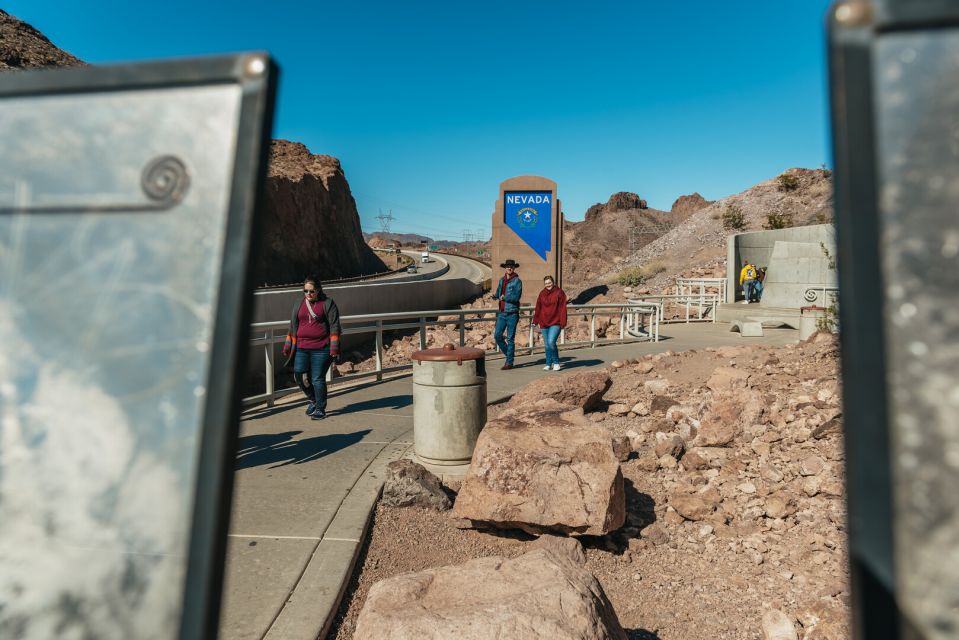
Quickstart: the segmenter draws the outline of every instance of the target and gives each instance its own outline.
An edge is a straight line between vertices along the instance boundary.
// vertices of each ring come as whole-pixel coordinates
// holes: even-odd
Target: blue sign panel
[[[512,230],[531,248],[546,261],[546,253],[551,250],[551,237],[552,207],[554,195],[551,191],[506,191],[504,195],[504,208],[505,224]]]

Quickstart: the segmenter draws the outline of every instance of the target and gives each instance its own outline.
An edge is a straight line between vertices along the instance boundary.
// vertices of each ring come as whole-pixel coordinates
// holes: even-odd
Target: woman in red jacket
[[[557,371],[561,368],[556,344],[560,333],[567,323],[567,296],[561,288],[555,286],[553,276],[545,276],[544,281],[545,288],[539,293],[535,306],[533,318],[533,324],[538,325],[541,330],[545,345],[546,365],[543,369]]]

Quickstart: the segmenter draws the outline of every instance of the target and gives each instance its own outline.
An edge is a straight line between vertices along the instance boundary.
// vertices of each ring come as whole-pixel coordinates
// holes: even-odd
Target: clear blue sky
[[[383,2],[233,1],[229,3],[175,0],[156,3],[72,0],[6,0],[1,7],[44,32],[58,46],[91,63],[262,49],[271,52],[282,69],[274,136],[305,142],[313,152],[339,157],[359,206],[364,230],[375,231],[377,209],[393,210],[394,230],[428,234],[441,239],[460,239],[463,229],[488,229],[499,181],[515,175],[536,174],[555,179],[568,220],[581,220],[587,207],[617,191],[636,191],[655,208],[668,209],[677,196],[698,191],[711,200],[735,193],[793,166],[817,167],[828,160],[828,142],[824,22],[827,0],[767,0],[667,2],[630,1],[554,2]]]

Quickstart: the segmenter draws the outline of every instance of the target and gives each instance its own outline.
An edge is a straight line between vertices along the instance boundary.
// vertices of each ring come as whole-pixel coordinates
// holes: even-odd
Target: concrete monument
[[[494,270],[493,287],[498,279],[497,269],[505,260],[511,258],[521,265],[518,272],[524,283],[522,303],[532,305],[541,289],[544,276],[552,274],[558,287],[562,285],[563,216],[555,182],[539,176],[519,176],[502,181],[499,186],[499,197],[492,217],[491,262]]]

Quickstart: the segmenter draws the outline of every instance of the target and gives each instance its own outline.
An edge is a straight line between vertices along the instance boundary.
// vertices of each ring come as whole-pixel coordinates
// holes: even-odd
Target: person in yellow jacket
[[[743,290],[744,299],[743,303],[747,304],[751,302],[754,296],[754,289],[757,278],[757,270],[755,266],[747,260],[743,260],[743,266],[740,273],[739,279],[739,283]]]

